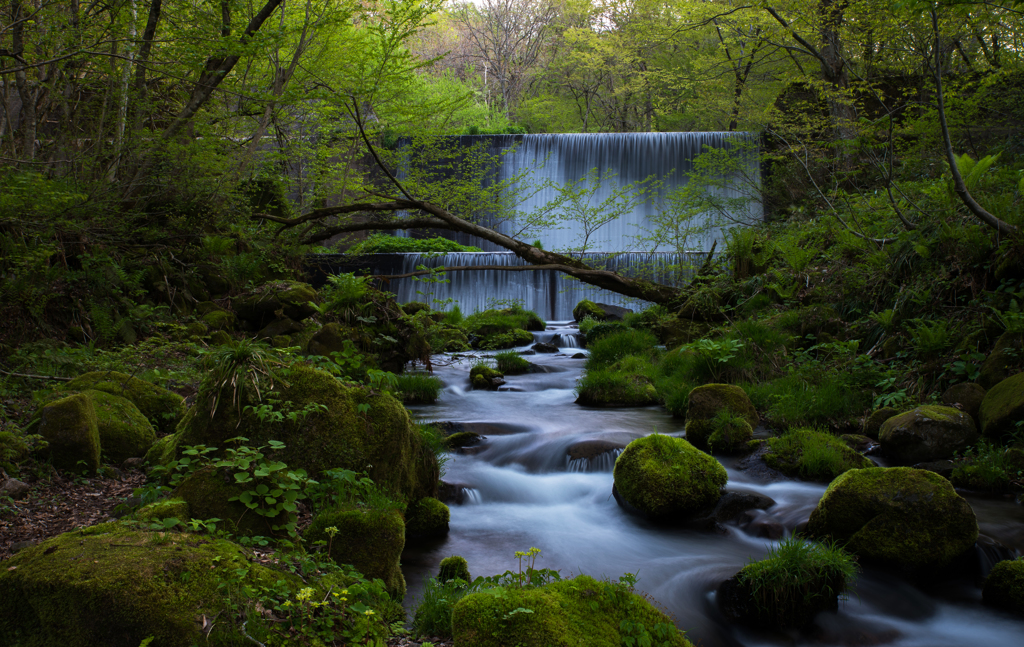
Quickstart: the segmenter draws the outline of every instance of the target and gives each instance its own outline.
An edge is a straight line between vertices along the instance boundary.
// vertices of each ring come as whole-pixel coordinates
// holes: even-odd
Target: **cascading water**
[[[535,546],[543,550],[537,567],[560,569],[564,577],[579,573],[616,578],[625,572],[638,573],[639,587],[669,611],[694,644],[717,647],[815,644],[834,647],[875,644],[897,647],[957,647],[974,643],[1002,647],[1018,645],[1024,622],[984,606],[972,578],[920,588],[893,574],[867,566],[838,613],[818,616],[813,633],[794,636],[758,632],[727,624],[717,610],[714,590],[752,559],[762,559],[780,532],[788,535],[808,517],[825,491],[825,485],[796,481],[765,483],[736,468],[735,459],[721,458],[729,474],[728,492],[755,492],[775,500],[774,505],[727,524],[723,533],[657,527],[624,513],[612,497],[614,457],[630,440],[653,432],[682,435],[684,421],[672,418],[663,408],[597,409],[575,405],[574,388],[584,362],[562,353],[529,355],[529,360],[547,370],[505,378],[513,390],[504,392],[469,390],[468,373],[476,358],[457,363],[437,357],[435,372],[447,385],[437,404],[409,407],[422,421],[454,421],[485,435],[483,442],[450,457],[445,480],[466,489],[462,504],[451,503],[450,535],[435,543],[407,549],[401,561],[409,587],[406,602],[412,609],[421,595],[424,579],[436,575],[440,559],[455,554],[465,557],[474,576],[500,573],[515,566],[512,553]],[[983,576],[993,560],[1014,555],[1024,544],[1024,509],[1010,501],[970,497],[982,532],[1002,544],[979,542],[977,575]]]

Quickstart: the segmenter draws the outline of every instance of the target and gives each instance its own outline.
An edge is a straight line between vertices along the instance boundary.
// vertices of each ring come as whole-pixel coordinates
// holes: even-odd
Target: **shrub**
[[[353,254],[399,253],[438,253],[461,252],[478,252],[482,250],[478,247],[462,245],[454,241],[440,237],[425,239],[402,237],[381,233],[373,234],[349,248],[346,253]]]

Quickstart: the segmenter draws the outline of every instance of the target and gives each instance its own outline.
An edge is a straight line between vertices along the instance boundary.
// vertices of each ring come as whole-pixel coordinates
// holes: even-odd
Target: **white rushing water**
[[[728,526],[724,534],[658,527],[625,514],[611,495],[614,448],[652,432],[682,434],[684,424],[658,407],[626,409],[589,409],[574,404],[574,388],[584,360],[568,358],[579,350],[565,346],[558,355],[538,354],[527,358],[553,371],[505,378],[514,391],[497,392],[468,390],[468,373],[475,359],[440,367],[435,372],[447,385],[437,405],[411,407],[420,420],[459,422],[487,436],[483,444],[451,457],[444,480],[467,487],[464,504],[451,506],[451,532],[445,539],[405,551],[402,566],[409,584],[408,605],[413,608],[425,578],[435,575],[440,559],[455,554],[465,557],[474,576],[495,574],[515,567],[513,552],[535,546],[543,550],[536,566],[561,570],[563,576],[580,573],[616,579],[627,571],[639,574],[639,586],[667,610],[695,643],[703,645],[855,645],[882,644],[906,647],[981,645],[993,647],[1024,645],[1024,622],[983,607],[978,587],[962,582],[921,589],[884,572],[867,569],[838,614],[822,614],[812,635],[786,636],[751,631],[722,622],[713,597],[718,585],[751,561],[762,558],[773,541],[757,535],[760,529],[783,528],[786,534],[809,517],[826,486],[796,481],[763,484],[734,468],[734,461],[722,460],[729,473],[728,491],[755,491],[773,498],[777,504],[758,514],[747,527]],[[975,506],[982,529],[1008,545],[1024,538],[1024,517],[1012,502],[988,501]],[[572,468],[571,452],[583,441],[602,441],[609,451],[590,460],[586,471]],[[558,325],[537,337],[569,334],[572,330]]]

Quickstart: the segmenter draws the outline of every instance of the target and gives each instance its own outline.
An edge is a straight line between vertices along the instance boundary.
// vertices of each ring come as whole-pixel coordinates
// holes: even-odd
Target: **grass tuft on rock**
[[[873,467],[874,463],[869,459],[853,450],[841,439],[826,432],[810,429],[793,429],[780,437],[772,438],[767,441],[769,449],[764,458],[767,465],[787,475],[823,482],[830,482],[835,478],[848,470]]]

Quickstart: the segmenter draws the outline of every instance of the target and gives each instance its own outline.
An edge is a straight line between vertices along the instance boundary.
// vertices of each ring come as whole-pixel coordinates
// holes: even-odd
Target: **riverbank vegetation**
[[[512,349],[529,344],[547,322],[496,294],[493,309],[464,315],[456,303],[397,304],[383,283],[350,271],[319,278],[312,254],[347,251],[352,264],[375,253],[475,251],[485,240],[528,261],[638,300],[635,312],[609,322],[587,305],[577,318],[590,355],[577,391],[579,406],[662,406],[687,424],[686,455],[713,476],[686,514],[714,515],[725,471],[711,454],[730,454],[792,477],[832,483],[809,533],[909,575],[951,563],[977,539],[977,523],[954,487],[1017,497],[1024,482],[1024,117],[1021,11],[1016,3],[722,5],[684,2],[325,2],[204,5],[154,0],[96,5],[12,2],[0,20],[0,545],[0,643],[34,645],[243,643],[380,644],[401,631],[406,583],[398,562],[403,548],[447,533],[449,520],[438,484],[448,447],[462,444],[414,423],[403,403],[436,401],[442,386],[429,374],[438,353]],[[588,202],[607,168],[540,184],[494,171],[503,154],[452,136],[676,131],[749,131],[760,146],[699,150],[682,190],[662,197],[648,230],[636,232],[622,249],[687,251],[710,226],[722,229],[716,253],[677,270],[695,278],[681,286],[588,266],[583,256],[612,217],[657,196],[658,176],[624,187],[598,206]],[[521,641],[533,615],[544,641],[557,642],[585,625],[614,644],[685,644],[666,616],[633,593],[634,580],[494,578],[485,585],[433,584],[435,608],[417,616],[470,645]],[[871,524],[850,512],[879,505],[903,480],[940,502],[958,527],[930,526],[932,546],[879,544],[879,535],[900,535],[914,510]],[[1002,563],[990,600],[1021,614],[1019,563]],[[516,354],[474,368],[477,388],[492,389],[530,364]],[[565,249],[544,249],[544,231],[571,224],[584,234]],[[623,499],[659,518],[665,505],[631,482]],[[852,572],[838,556],[819,584],[838,596]],[[874,472],[864,451],[907,466]],[[793,542],[768,560],[819,553]],[[522,205],[543,191],[552,199],[528,214]],[[651,437],[674,451],[686,440]],[[445,280],[443,271],[419,269],[424,279]]]

